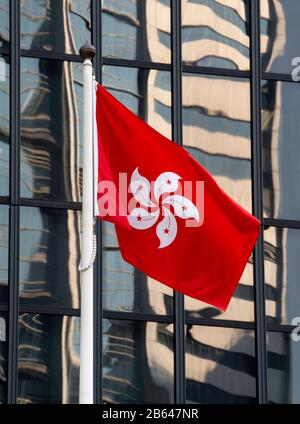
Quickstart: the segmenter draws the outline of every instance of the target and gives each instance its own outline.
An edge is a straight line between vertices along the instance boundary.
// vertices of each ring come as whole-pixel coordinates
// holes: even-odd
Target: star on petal
[[[165,182],[169,185],[171,185],[171,180],[169,179]]]
[[[169,234],[169,231],[171,231],[167,228],[166,228],[162,231],[164,231],[164,234]]]
[[[137,217],[137,221],[142,221],[142,219],[141,215],[138,215]]]

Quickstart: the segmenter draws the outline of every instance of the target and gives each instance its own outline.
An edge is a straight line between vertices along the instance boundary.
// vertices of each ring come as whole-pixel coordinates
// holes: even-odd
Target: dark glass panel
[[[198,326],[186,325],[186,394],[188,403],[227,403],[231,404],[242,403],[256,403],[256,370],[255,347],[255,338],[254,331],[239,329]]]
[[[251,212],[252,208],[251,173],[250,109],[250,87],[248,79],[220,77],[202,76],[192,74],[183,74],[183,144],[198,161],[211,173],[222,188],[240,205]]]
[[[174,399],[174,366],[173,343],[173,324],[136,321],[114,320],[104,319],[103,324],[103,402],[108,403],[119,404],[140,403],[172,403]]]
[[[103,308],[106,310],[144,313],[167,314],[172,314],[173,310],[173,291],[168,287],[147,276],[123,260],[118,249],[108,250],[103,251]]]
[[[9,47],[9,40],[10,36],[9,31],[9,18],[10,4],[10,0],[0,0],[0,47]]]
[[[268,371],[268,381],[269,403],[287,404],[286,403],[300,404],[300,371],[299,362],[300,352],[299,329],[298,329],[297,341],[293,339],[293,334],[287,333],[267,332],[267,339]]]
[[[103,66],[103,85],[120,101],[133,112],[155,129],[167,137],[171,138],[171,76],[170,72],[158,70],[142,69],[112,66]]]
[[[51,51],[70,54],[78,54],[79,49],[83,43],[90,39],[91,24],[90,19],[91,12],[90,7],[90,0],[23,0],[20,5],[21,19],[21,48],[25,49]]]
[[[78,317],[34,314],[22,313],[19,319],[19,338],[18,361],[18,403],[28,404],[30,403],[39,404],[48,403],[52,404],[57,403],[78,403],[79,383],[79,367],[80,323]]]
[[[0,312],[0,404],[6,403],[7,385],[7,314],[3,312]]]
[[[299,57],[299,46],[300,29],[299,25],[300,1],[284,0],[277,1],[271,0],[261,0],[260,4],[261,24],[260,22],[261,32],[261,54],[262,70],[268,72],[285,73],[290,75],[293,68],[291,61],[295,57]]]
[[[6,304],[8,300],[8,261],[9,239],[9,206],[0,205],[0,304]]]
[[[171,36],[170,38],[171,27],[170,0],[163,2],[159,0],[102,0],[102,31],[103,55],[109,57],[166,63],[170,63],[171,59]]]
[[[0,196],[9,196],[9,157],[10,153],[9,149],[10,135],[10,116],[9,111],[10,107],[10,98],[9,94],[10,90],[10,81],[9,74],[10,70],[9,63],[9,58],[5,56],[0,56]],[[0,5],[1,8],[1,2]]]
[[[299,283],[300,267],[299,255],[300,247],[300,230],[295,229],[279,228],[271,227],[264,232],[264,250],[265,260],[264,264],[265,274],[265,280],[266,312],[268,321],[272,323],[285,324],[291,325],[292,321],[294,317],[300,315],[300,287]]]
[[[249,70],[249,2],[244,0],[236,0],[233,2],[226,0],[221,1],[207,0],[182,0],[182,58],[184,63],[193,65],[232,69]]]
[[[300,122],[299,118],[300,110],[300,87],[298,84],[279,81],[262,81],[262,138],[263,142],[264,208],[264,213],[265,217],[287,219],[300,219],[300,192],[299,188],[300,170],[300,164],[299,160],[300,152],[300,143],[298,142],[300,130]]]
[[[82,75],[81,64],[59,61],[25,58],[21,58],[21,197],[75,201],[80,201],[81,179],[81,163],[82,155],[80,142],[82,133],[83,106],[82,101]]]
[[[20,212],[20,259],[19,280],[20,300],[22,305],[53,306],[64,308],[79,308],[80,285],[78,268],[79,258],[80,217],[79,212],[54,209],[43,209],[27,207],[21,207]]]

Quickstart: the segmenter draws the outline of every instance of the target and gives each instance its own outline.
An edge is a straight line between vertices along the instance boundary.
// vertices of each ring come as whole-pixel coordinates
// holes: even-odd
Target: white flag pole
[[[93,75],[92,59],[95,55],[95,49],[90,43],[85,43],[80,49],[80,54],[83,60],[83,174],[82,207],[81,264],[79,268],[81,272],[81,295],[80,356],[79,399],[79,404],[93,404],[93,342],[93,268],[91,258],[93,254],[93,232],[94,210],[94,181],[93,158],[93,124],[94,120],[93,95],[94,86]]]

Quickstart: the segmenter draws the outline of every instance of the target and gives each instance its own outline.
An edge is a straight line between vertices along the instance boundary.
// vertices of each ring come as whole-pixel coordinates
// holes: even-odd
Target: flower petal
[[[163,193],[167,193],[174,192],[178,189],[178,180],[182,178],[181,177],[175,173],[171,172],[165,172],[161,174],[160,174],[156,180],[154,186],[154,195],[157,202],[159,198]]]
[[[183,196],[179,195],[171,195],[164,199],[162,203],[171,205],[174,209],[176,215],[183,219],[193,218],[198,221],[199,221],[199,212],[197,208],[190,200]]]
[[[177,232],[177,224],[176,220],[174,216],[168,208],[163,207],[164,216],[161,222],[157,225],[156,229],[156,233],[160,241],[160,243],[159,248],[163,248],[171,244],[174,240],[176,236]]]
[[[158,206],[154,204],[150,199],[150,193],[151,189],[149,181],[144,177],[139,174],[138,169],[139,168],[136,168],[131,176],[130,189],[136,201],[142,205],[148,207],[154,207]]]
[[[141,230],[147,229],[154,225],[156,222],[159,216],[160,212],[158,208],[155,212],[149,212],[146,210],[142,208],[136,208],[127,216],[129,223],[133,228]]]

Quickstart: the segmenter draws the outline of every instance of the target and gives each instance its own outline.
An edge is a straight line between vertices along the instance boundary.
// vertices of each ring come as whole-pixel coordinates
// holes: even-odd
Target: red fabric
[[[125,202],[117,202],[117,216],[98,216],[114,223],[122,255],[125,260],[146,274],[180,292],[224,310],[226,309],[241,276],[259,233],[260,221],[247,212],[231,199],[217,184],[210,174],[183,148],[177,145],[160,134],[133,114],[102,87],[98,84],[96,95],[96,110],[99,156],[98,161],[99,181],[109,180],[118,185],[119,172],[128,173],[128,185],[134,171],[138,168],[140,175],[154,182],[161,174],[169,171],[177,174],[181,177],[181,181],[204,182],[204,214],[199,210],[201,216],[199,222],[203,221],[202,225],[193,227],[185,227],[186,221],[195,221],[194,217],[187,220],[176,217],[177,233],[173,242],[164,248],[160,248],[160,241],[156,233],[156,228],[162,217],[150,228],[141,230],[133,228],[130,224],[127,216],[118,216]],[[169,209],[173,215],[174,210],[171,204]],[[194,193],[189,200],[195,202]],[[132,198],[132,194],[128,193],[128,199]],[[102,195],[98,196],[98,203]]]

